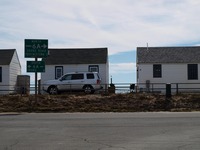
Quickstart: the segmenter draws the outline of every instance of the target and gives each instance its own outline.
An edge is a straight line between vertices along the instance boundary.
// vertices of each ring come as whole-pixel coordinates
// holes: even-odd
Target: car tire
[[[56,86],[50,86],[48,92],[50,95],[57,95],[58,94],[58,90]]]
[[[93,94],[95,92],[94,88],[90,85],[85,85],[83,88],[84,93],[87,94]]]

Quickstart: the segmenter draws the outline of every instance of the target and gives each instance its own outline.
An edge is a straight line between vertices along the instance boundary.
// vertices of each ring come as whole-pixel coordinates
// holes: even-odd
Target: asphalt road
[[[0,114],[0,150],[200,150],[200,112],[182,113],[160,112],[158,113],[45,113],[29,113],[16,114],[12,113],[4,114]]]

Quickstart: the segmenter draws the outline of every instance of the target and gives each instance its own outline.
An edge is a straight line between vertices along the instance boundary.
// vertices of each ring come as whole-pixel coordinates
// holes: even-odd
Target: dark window
[[[99,72],[99,66],[97,65],[89,65],[89,72]]]
[[[71,80],[72,78],[72,74],[66,74],[68,75],[64,75],[62,78],[62,80]]]
[[[2,82],[2,67],[0,67],[0,82]]]
[[[92,73],[88,73],[87,75],[87,79],[94,79],[94,74]]]
[[[63,74],[63,66],[56,66],[55,69],[55,79],[56,79],[60,78]]]
[[[196,64],[188,64],[188,80],[198,80],[198,65]]]
[[[72,80],[79,80],[84,79],[84,74],[72,74]]]
[[[162,76],[162,68],[161,64],[154,64],[153,67],[153,77],[156,78],[161,78]]]

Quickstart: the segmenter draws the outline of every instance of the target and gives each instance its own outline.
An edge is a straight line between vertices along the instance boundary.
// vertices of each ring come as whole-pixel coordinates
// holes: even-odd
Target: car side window
[[[72,74],[72,80],[79,80],[84,79],[84,74]]]
[[[94,79],[94,74],[92,73],[88,73],[87,75],[87,79]]]

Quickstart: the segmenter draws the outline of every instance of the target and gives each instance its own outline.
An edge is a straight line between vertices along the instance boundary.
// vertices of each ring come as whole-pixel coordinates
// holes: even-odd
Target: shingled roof
[[[15,51],[15,49],[0,49],[0,65],[9,65],[11,61]]]
[[[75,48],[71,49],[49,49],[49,55],[48,57],[44,59],[46,65],[50,65],[67,64],[102,64],[107,63],[108,53],[107,48]]]
[[[137,50],[137,63],[200,63],[200,46],[195,46],[193,47],[147,47],[138,47]]]

